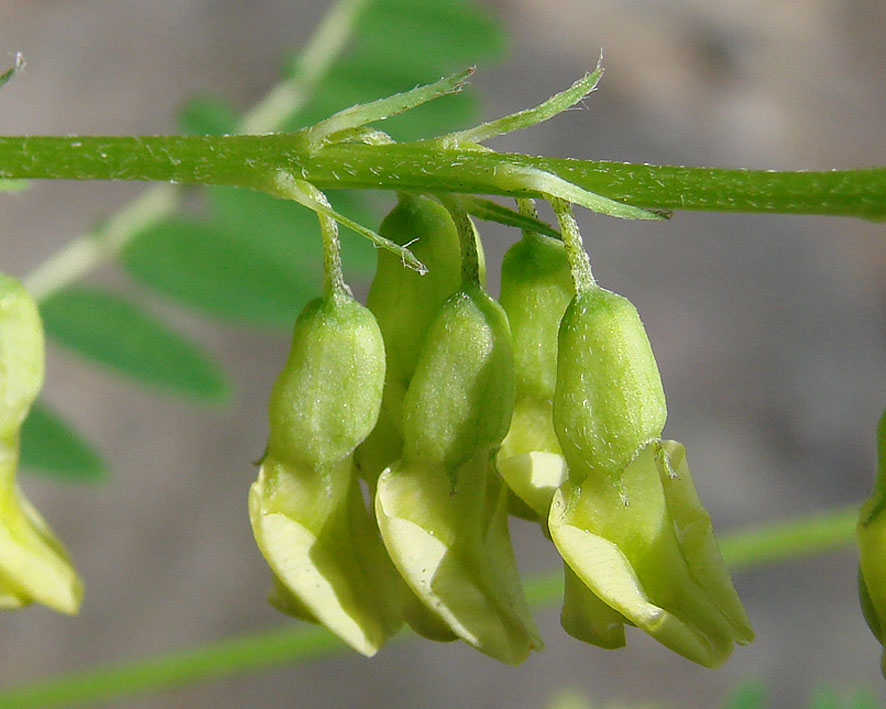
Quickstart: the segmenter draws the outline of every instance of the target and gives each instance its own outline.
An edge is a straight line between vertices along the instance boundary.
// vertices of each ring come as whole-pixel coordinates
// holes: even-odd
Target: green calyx
[[[497,455],[497,468],[512,492],[533,518],[545,524],[553,493],[562,483],[568,473],[552,423],[552,403],[556,381],[558,328],[563,315],[575,292],[566,250],[561,242],[526,230],[522,239],[509,249],[503,260],[500,302],[508,317],[514,346],[516,402],[508,433]],[[518,202],[522,213],[535,217],[535,209],[527,199]]]
[[[477,286],[470,286],[450,297],[443,305],[431,328],[404,401],[404,440],[403,459],[407,462],[422,462],[442,466],[454,480],[459,467],[481,452],[491,453],[501,442],[507,432],[514,404],[514,380],[513,355],[507,318],[501,307]]]
[[[351,454],[373,429],[380,409],[385,372],[384,345],[380,330],[371,312],[345,294],[338,293],[311,302],[304,308],[296,323],[289,357],[271,392],[269,411],[270,427],[269,454],[278,460],[323,471]]]
[[[0,273],[0,609],[13,609],[37,602],[64,613],[76,614],[82,601],[83,586],[72,565],[65,549],[36,509],[30,504],[16,482],[19,449],[20,429],[42,385],[44,369],[44,344],[42,324],[36,304],[17,280]]]
[[[459,237],[448,211],[435,200],[423,196],[401,195],[398,203],[382,222],[378,233],[400,245],[407,246],[428,269],[425,276],[407,267],[396,255],[379,249],[376,274],[367,297],[367,306],[376,317],[387,347],[387,382],[399,384],[405,391],[414,370],[428,330],[441,305],[460,286],[461,276]]]
[[[533,397],[543,400],[552,400],[554,392],[557,368],[557,338],[560,321],[575,292],[572,282],[566,250],[562,243],[550,238],[530,233],[511,247],[504,256],[502,266],[500,302],[509,319],[514,347],[517,398]]]
[[[383,402],[376,426],[365,442],[358,448],[355,458],[362,475],[373,484],[382,470],[401,456],[403,443],[402,436],[403,401],[429,328],[445,300],[458,289],[461,281],[461,268],[459,237],[448,211],[437,202],[427,197],[402,194],[397,204],[383,221],[379,230],[382,235],[400,245],[407,245],[428,270],[423,276],[407,266],[395,254],[379,249],[376,274],[367,296],[367,306],[377,319],[385,343],[386,359],[386,373]]]
[[[666,403],[658,369],[645,329],[634,306],[622,296],[593,285],[576,295],[565,312],[559,329],[557,379],[553,407],[554,426],[569,467],[573,483],[579,485],[589,475],[617,480],[621,472],[645,444],[660,437],[666,418]]]

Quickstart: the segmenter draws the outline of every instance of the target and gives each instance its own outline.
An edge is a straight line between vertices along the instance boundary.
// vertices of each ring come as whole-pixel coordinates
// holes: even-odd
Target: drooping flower
[[[276,608],[302,619],[321,623],[356,650],[371,657],[402,624],[401,583],[384,550],[364,502],[353,464],[353,451],[374,427],[380,406],[384,376],[384,346],[373,315],[342,291],[308,303],[297,321],[289,358],[273,389],[269,408],[270,432],[268,450],[249,495],[250,518],[257,543],[273,572],[276,587],[270,599]]]
[[[569,468],[569,479],[554,496],[549,519],[550,534],[564,559],[587,588],[612,611],[598,644],[622,642],[619,625],[623,620],[636,625],[673,650],[704,666],[719,666],[731,653],[734,643],[747,644],[754,635],[718,549],[710,520],[695,491],[680,443],[659,440],[667,412],[657,366],[637,310],[624,298],[592,284],[578,293],[564,315],[559,334],[557,386],[554,401],[554,427]]]
[[[18,281],[0,273],[0,608],[11,609],[37,602],[64,613],[73,614],[79,610],[83,591],[82,584],[71,564],[67,552],[41,516],[25,497],[16,481],[21,427],[42,385],[44,370],[44,347],[42,326],[36,304]]]
[[[481,651],[508,664],[517,664],[542,645],[519,581],[508,529],[506,491],[492,465],[493,454],[507,431],[514,402],[513,356],[506,316],[499,306],[478,286],[467,286],[447,300],[431,327],[404,401],[403,456],[380,475],[376,497],[376,512],[382,536],[391,558],[415,595],[459,637]]]

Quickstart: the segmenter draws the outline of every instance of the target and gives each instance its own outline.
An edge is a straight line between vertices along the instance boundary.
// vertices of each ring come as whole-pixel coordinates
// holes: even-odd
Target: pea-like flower
[[[27,500],[16,482],[21,426],[42,385],[44,370],[44,346],[42,326],[36,304],[22,286],[13,278],[0,273],[0,609],[16,608],[37,602],[64,613],[74,614],[79,610],[83,588],[63,546],[37,511]]]
[[[308,303],[297,321],[289,358],[274,386],[269,407],[270,433],[268,450],[249,495],[250,518],[257,543],[272,570],[276,584],[270,600],[280,610],[305,620],[320,622],[363,655],[373,655],[402,624],[401,583],[383,547],[365,505],[353,465],[353,451],[374,427],[381,401],[384,372],[384,345],[372,313],[341,291]]]
[[[431,327],[404,401],[403,457],[380,474],[376,496],[376,512],[382,536],[392,560],[415,595],[459,637],[481,651],[511,665],[523,661],[531,650],[542,646],[519,581],[508,530],[506,492],[491,463],[496,450],[507,430],[514,402],[513,356],[506,316],[499,306],[475,284],[449,297]]]
[[[557,382],[554,403],[554,427],[568,465],[570,478],[553,497],[548,528],[559,551],[580,581],[612,611],[607,622],[599,627],[601,644],[620,645],[623,621],[636,625],[676,652],[704,666],[715,667],[727,659],[735,643],[744,644],[754,639],[752,629],[720,555],[709,517],[697,497],[681,444],[659,440],[666,416],[664,395],[655,359],[636,309],[625,298],[593,285],[576,294],[560,325]]]

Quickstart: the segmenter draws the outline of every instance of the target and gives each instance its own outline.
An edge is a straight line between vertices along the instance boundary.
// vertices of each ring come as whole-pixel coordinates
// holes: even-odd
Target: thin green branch
[[[385,145],[333,144],[310,155],[292,134],[260,136],[150,137],[0,137],[0,178],[134,180],[235,185],[266,189],[279,169],[315,184],[319,189],[381,189],[544,197],[544,191],[522,185],[512,175],[524,170],[536,170],[628,208],[663,210],[683,209],[734,212],[813,214],[886,219],[886,167],[822,172],[783,172],[652,165],[542,157],[486,151],[442,149],[427,144],[415,143]]]
[[[163,656],[78,671],[0,691],[0,707],[55,707],[90,702],[106,701],[140,693],[155,692],[207,680],[313,659],[345,651],[347,647],[324,629],[300,625],[295,627],[265,631]],[[732,571],[759,565],[819,554],[846,547],[854,538],[857,507],[846,508],[737,532],[721,537],[721,550]],[[563,593],[562,571],[533,577],[525,583],[527,599],[536,607],[558,603]]]
[[[75,281],[101,264],[113,259],[126,244],[145,227],[173,213],[180,204],[181,191],[177,185],[159,184],[146,190],[109,219],[103,227],[79,236],[36,268],[25,280],[26,287],[39,300]],[[279,129],[288,118],[304,106],[346,45],[359,18],[370,0],[338,0],[328,11],[301,54],[291,77],[272,88],[265,98],[243,116],[240,127],[241,132],[252,134],[266,133]],[[15,67],[21,67],[18,55]]]

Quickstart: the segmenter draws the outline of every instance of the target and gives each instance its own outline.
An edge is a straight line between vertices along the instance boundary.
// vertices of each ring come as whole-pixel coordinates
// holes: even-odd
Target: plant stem
[[[26,287],[38,301],[81,277],[102,263],[112,260],[132,238],[149,225],[173,213],[180,205],[181,189],[178,185],[160,184],[146,190],[111,217],[103,227],[76,238],[41,264],[24,279]],[[313,34],[298,60],[295,71],[290,78],[278,84],[242,118],[240,128],[243,133],[257,134],[270,132],[282,126],[285,121],[305,104],[347,43],[358,20],[369,0],[339,0],[329,10]]]
[[[480,260],[477,242],[477,233],[473,224],[464,208],[457,201],[448,195],[442,195],[441,200],[451,216],[456,228],[459,239],[461,258],[461,275],[463,288],[471,286],[481,287],[480,270]]]
[[[576,293],[581,293],[595,286],[595,279],[592,272],[589,255],[584,248],[580,231],[569,204],[560,199],[552,198],[550,202],[559,224],[563,242],[565,246],[573,283]]]
[[[278,134],[261,136],[45,137],[0,137],[0,178],[136,180],[235,185],[267,190],[280,169],[315,184],[320,189],[380,189],[544,197],[541,193],[496,176],[522,167],[542,170],[606,198],[646,208],[831,215],[886,219],[886,167],[824,172],[781,172],[663,166],[540,157],[517,154],[439,148],[428,142],[384,145],[334,144],[309,154],[294,134]]]
[[[244,673],[285,663],[291,667],[299,662],[346,651],[346,646],[325,630],[310,626],[301,626],[265,631],[163,656],[78,671],[0,691],[0,707],[51,707],[110,700],[139,693],[156,692],[210,679]],[[847,546],[854,538],[857,507],[854,506],[723,535],[720,545],[725,560],[733,571],[764,564],[800,558],[827,552]],[[562,570],[533,577],[525,583],[526,596],[533,606],[551,605],[562,597]]]

